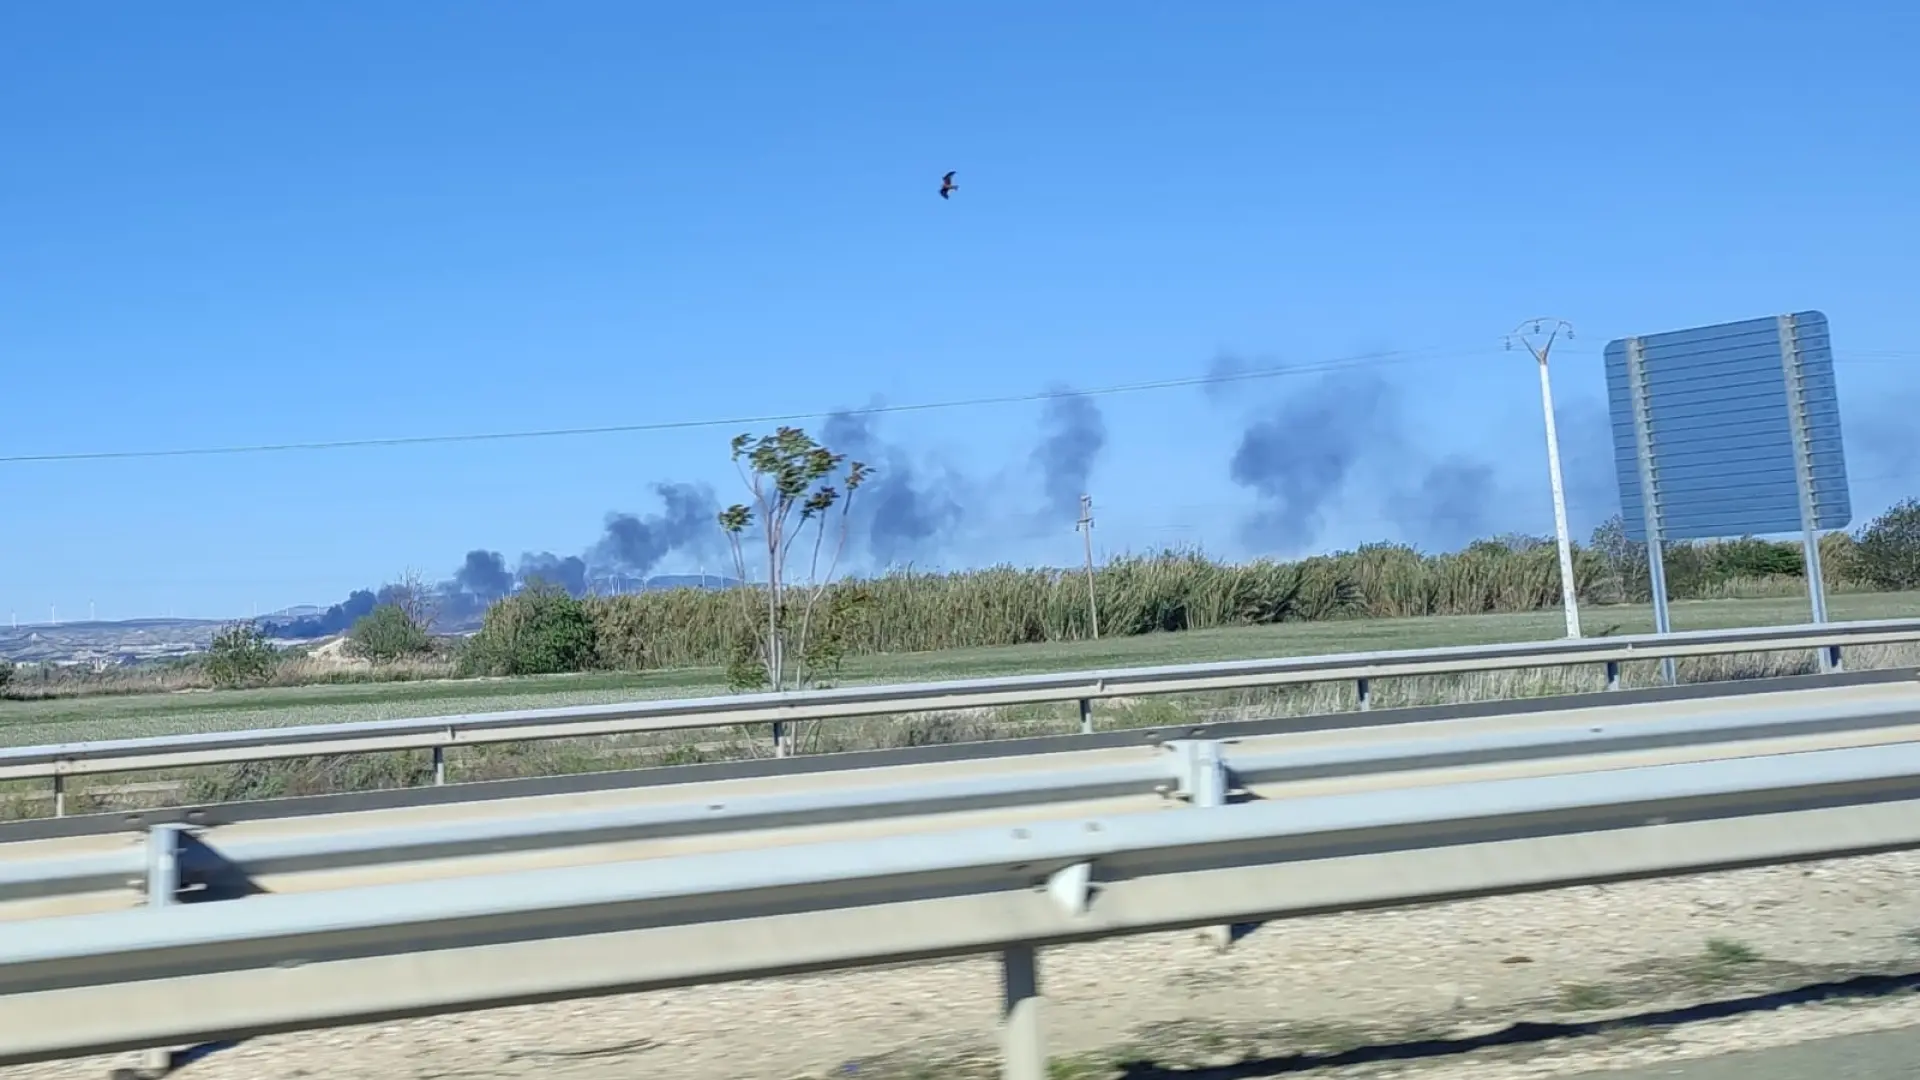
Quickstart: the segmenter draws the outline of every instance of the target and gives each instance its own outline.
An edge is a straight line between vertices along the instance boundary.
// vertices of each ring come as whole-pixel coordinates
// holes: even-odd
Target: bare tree
[[[434,624],[440,613],[440,603],[437,590],[418,569],[408,568],[391,588],[392,602],[398,606],[410,622],[424,632],[431,634]]]
[[[797,427],[783,426],[770,436],[738,435],[731,443],[732,458],[750,494],[751,502],[729,506],[718,518],[728,539],[739,580],[751,584],[747,553],[750,542],[765,561],[766,582],[762,591],[745,584],[739,591],[749,635],[743,642],[747,651],[736,657],[734,680],[737,686],[755,685],[778,692],[803,688],[812,682],[824,658],[838,658],[838,649],[820,649],[816,636],[820,602],[827,593],[844,549],[853,494],[871,474],[868,466],[835,453]],[[775,753],[783,757],[793,751],[793,733],[775,724]],[[795,573],[789,562],[796,545],[806,543],[808,557],[803,578]],[[764,599],[764,612],[754,606]]]

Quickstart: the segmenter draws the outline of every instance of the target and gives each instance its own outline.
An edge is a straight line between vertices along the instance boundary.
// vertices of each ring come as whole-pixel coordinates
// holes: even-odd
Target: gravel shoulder
[[[1202,1080],[1397,1075],[1437,1079],[1569,1076],[1920,1023],[1920,892],[1911,888],[1920,852],[1281,922],[1257,928],[1221,955],[1194,933],[1161,934],[1047,950],[1042,959],[1051,1041],[1062,1080],[1148,1080],[1173,1073]],[[856,1076],[878,1080],[990,1078],[999,989],[997,959],[984,959],[677,990],[256,1040],[204,1055],[175,1074],[193,1080],[336,1076],[412,1080],[460,1077],[606,1080],[662,1075],[691,1080],[786,1080],[806,1076]],[[96,1080],[130,1057],[0,1069],[0,1080]]]

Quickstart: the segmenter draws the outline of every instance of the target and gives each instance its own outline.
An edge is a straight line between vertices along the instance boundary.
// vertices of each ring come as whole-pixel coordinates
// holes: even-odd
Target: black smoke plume
[[[1243,540],[1257,553],[1288,553],[1307,545],[1320,534],[1328,508],[1337,501],[1361,460],[1371,448],[1392,438],[1394,400],[1387,382],[1365,372],[1342,372],[1321,377],[1307,392],[1296,394],[1261,412],[1245,428],[1228,466],[1232,481],[1253,491],[1259,505],[1243,524]]]
[[[506,569],[504,557],[497,551],[473,550],[467,553],[463,564],[455,573],[452,584],[457,591],[469,595],[484,605],[489,604],[512,591],[515,581],[514,575]]]
[[[953,490],[962,484],[950,476],[945,484],[925,478],[906,449],[882,440],[874,429],[872,414],[838,411],[825,417],[819,441],[835,452],[873,466],[873,475],[856,495],[849,510],[848,529],[850,540],[880,568],[896,566],[934,554],[951,542],[967,516],[962,503]]]
[[[1426,470],[1417,485],[1394,494],[1389,501],[1389,514],[1403,532],[1419,538],[1422,545],[1437,550],[1454,550],[1493,533],[1491,517],[1497,491],[1495,472],[1490,465],[1457,455],[1447,457]]]
[[[345,601],[332,605],[324,612],[283,621],[264,624],[274,636],[289,639],[307,639],[324,637],[346,632],[355,621],[369,613],[381,602],[382,596],[371,590],[354,590]],[[387,593],[394,587],[388,586],[381,593]]]
[[[1577,399],[1555,407],[1555,426],[1560,449],[1563,481],[1571,534],[1577,540],[1590,534],[1592,530],[1620,511],[1619,492],[1614,455],[1612,421],[1608,405],[1604,401]],[[1543,434],[1532,474],[1543,489],[1549,483]]]
[[[608,514],[601,539],[581,556],[561,556],[548,552],[523,553],[515,570],[509,570],[503,553],[486,549],[471,549],[449,579],[432,586],[427,606],[434,612],[435,630],[450,631],[473,627],[493,603],[538,580],[584,597],[597,579],[615,592],[650,587],[653,571],[670,555],[696,559],[715,557],[723,549],[715,494],[706,485],[662,483],[652,487],[664,506],[661,512],[642,516],[626,513]],[[378,605],[406,598],[403,586],[387,585],[378,590],[357,590],[322,614],[281,621],[262,620],[263,631],[284,639],[309,639],[343,633]],[[725,588],[735,583],[730,574],[677,578],[666,584]]]
[[[578,556],[561,557],[548,552],[523,553],[516,576],[523,585],[537,580],[563,589],[571,595],[582,596],[588,591],[588,565],[584,559]]]
[[[718,522],[719,504],[712,489],[705,484],[659,483],[652,486],[664,507],[663,512],[642,517],[626,513],[611,513],[606,518],[603,537],[587,556],[587,561],[617,576],[632,579],[645,579],[668,555],[676,552],[703,557],[718,555],[722,541]]]
[[[1093,467],[1108,438],[1102,412],[1093,398],[1058,387],[1046,401],[1042,418],[1042,439],[1030,457],[1039,474],[1047,508],[1059,517],[1077,512],[1080,497],[1088,492]]]
[[[1843,430],[1843,437],[1848,445],[1850,483],[1863,482],[1872,487],[1883,482],[1912,477],[1920,468],[1920,440],[1913,435],[1914,418],[1920,415],[1920,393],[1908,392],[1879,397],[1874,405],[1862,410],[1858,420],[1848,423]]]

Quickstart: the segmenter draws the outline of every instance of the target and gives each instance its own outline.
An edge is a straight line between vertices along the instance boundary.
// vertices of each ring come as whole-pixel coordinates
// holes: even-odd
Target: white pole
[[[1538,362],[1551,484],[1567,638],[1581,637],[1576,594],[1570,534],[1565,498],[1547,356],[1543,352],[1536,354]]]

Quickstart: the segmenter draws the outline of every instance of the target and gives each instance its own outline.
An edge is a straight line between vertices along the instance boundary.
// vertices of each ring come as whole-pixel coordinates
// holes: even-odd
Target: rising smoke
[[[1540,531],[1534,506],[1545,508],[1548,495],[1543,452],[1536,487],[1503,488],[1503,473],[1494,463],[1454,452],[1433,460],[1409,438],[1403,401],[1395,385],[1366,370],[1330,372],[1250,413],[1229,463],[1229,478],[1255,496],[1255,506],[1243,521],[1242,540],[1256,554],[1298,554],[1318,542],[1335,510],[1362,515],[1375,511],[1406,541],[1428,550],[1451,550],[1503,530]],[[1617,511],[1607,407],[1582,398],[1556,409],[1570,524],[1577,538]],[[1217,376],[1246,370],[1245,363],[1223,356],[1210,369]],[[1210,384],[1207,394],[1218,404],[1234,399]]]
[[[1454,454],[1426,469],[1416,484],[1393,493],[1388,500],[1389,516],[1405,536],[1418,538],[1422,546],[1451,551],[1493,533],[1490,517],[1497,490],[1494,468],[1488,464]]]
[[[1040,478],[1047,509],[1062,518],[1077,511],[1080,496],[1088,492],[1093,467],[1108,438],[1102,412],[1093,398],[1057,387],[1046,400],[1042,421],[1042,439],[1030,457]]]
[[[848,509],[849,543],[879,568],[893,567],[934,555],[951,542],[967,516],[960,494],[970,486],[958,475],[947,474],[943,482],[926,478],[907,449],[884,440],[876,433],[873,414],[837,411],[825,417],[819,440],[836,452],[874,467],[873,475],[859,491]]]
[[[1920,441],[1913,437],[1914,416],[1920,415],[1920,393],[1907,392],[1881,396],[1874,405],[1862,410],[1859,418],[1842,429],[1849,457],[1858,464],[1849,464],[1850,482],[1863,479],[1870,484],[1892,477],[1906,477],[1920,470]]]
[[[598,584],[613,592],[644,586],[666,558],[676,555],[689,559],[716,558],[724,547],[717,519],[719,505],[711,488],[700,484],[658,483],[652,489],[663,505],[663,511],[643,516],[618,512],[607,515],[601,538],[581,556],[562,556],[549,552],[523,552],[515,570],[509,570],[503,553],[485,549],[471,549],[450,578],[433,586],[429,604],[435,616],[435,629],[453,630],[471,626],[494,602],[537,581],[582,597]],[[356,590],[344,601],[319,614],[263,624],[268,632],[281,638],[306,639],[342,633],[380,604],[401,599],[404,588],[390,584],[378,590]],[[717,574],[714,584],[725,585],[731,577]]]
[[[500,553],[483,550],[468,551],[462,566],[456,572],[451,583],[455,591],[472,597],[484,606],[508,594],[515,585],[515,576],[506,569],[504,557]]]
[[[1387,382],[1368,372],[1339,372],[1323,376],[1304,392],[1294,394],[1255,414],[1244,429],[1229,463],[1230,479],[1253,492],[1257,505],[1242,524],[1244,542],[1257,553],[1291,553],[1308,545],[1321,533],[1328,510],[1339,500],[1365,454],[1395,433],[1395,399]],[[1216,370],[1232,361],[1216,362]]]
[[[1108,437],[1105,420],[1095,398],[1056,386],[1043,402],[1038,438],[1031,451],[996,475],[977,473],[948,462],[928,458],[882,436],[873,412],[841,410],[827,416],[821,428],[820,440],[835,451],[874,466],[874,474],[855,499],[849,514],[849,549],[871,570],[882,570],[937,558],[986,537],[999,544],[1014,536],[1056,535],[1077,510],[1079,495],[1086,493]]]
[[[561,588],[571,595],[584,595],[588,589],[589,568],[587,562],[579,556],[560,557],[548,552],[528,553],[522,554],[517,575],[520,582],[527,583],[538,581]]]
[[[1576,540],[1590,535],[1592,530],[1620,511],[1619,494],[1614,458],[1612,422],[1606,401],[1584,398],[1556,405],[1555,422],[1560,451],[1563,480],[1571,533]],[[1542,486],[1547,482],[1543,443],[1534,474]]]
[[[1252,495],[1252,507],[1242,520],[1242,537],[1253,554],[1295,554],[1318,541],[1332,513],[1369,500],[1406,538],[1427,547],[1452,548],[1497,531],[1510,499],[1499,490],[1495,466],[1460,454],[1426,461],[1407,444],[1400,400],[1392,384],[1365,369],[1326,372],[1248,414],[1228,462],[1229,479]],[[1003,539],[1009,530],[1057,532],[1062,519],[1076,511],[1110,436],[1095,398],[1057,387],[1043,402],[1038,438],[1017,467],[989,479],[976,479],[960,468],[933,464],[881,436],[871,413],[844,409],[824,417],[819,436],[824,445],[873,466],[871,478],[852,504],[846,565],[877,571],[958,549],[968,538],[962,530]],[[436,591],[443,622],[469,623],[493,602],[538,579],[580,596],[593,589],[623,590],[642,585],[668,558],[721,562],[729,556],[716,520],[720,502],[706,484],[662,483],[652,486],[662,508],[650,514],[609,513],[599,539],[578,556],[528,551],[511,571],[500,552],[476,548]],[[1558,412],[1570,510],[1581,533],[1611,512],[1615,501],[1606,407],[1575,401]],[[342,631],[396,591],[359,590],[323,613],[276,627],[282,636],[315,637]],[[1230,394],[1208,385],[1207,396],[1221,406],[1246,400],[1244,389]],[[1242,361],[1223,355],[1210,368],[1217,375],[1246,370]],[[1009,500],[1009,489],[1032,493]]]
[[[643,579],[652,573],[668,555],[676,553],[705,558],[718,557],[723,542],[717,521],[719,505],[713,490],[705,484],[657,483],[652,488],[664,506],[663,512],[642,517],[625,513],[608,514],[602,538],[591,550],[587,561],[623,578]]]

